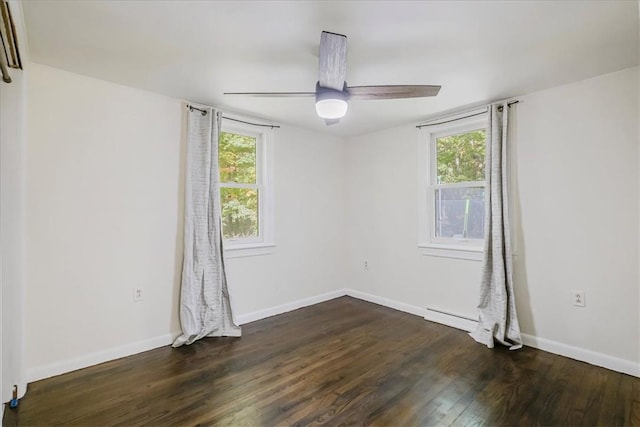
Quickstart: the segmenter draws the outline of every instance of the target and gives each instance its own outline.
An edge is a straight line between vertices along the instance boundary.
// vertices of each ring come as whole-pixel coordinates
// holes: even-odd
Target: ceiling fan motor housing
[[[337,119],[343,117],[346,113],[348,106],[347,102],[349,98],[349,94],[346,90],[346,81],[342,91],[320,86],[319,81],[316,85],[316,109],[317,113],[321,118],[330,119]]]

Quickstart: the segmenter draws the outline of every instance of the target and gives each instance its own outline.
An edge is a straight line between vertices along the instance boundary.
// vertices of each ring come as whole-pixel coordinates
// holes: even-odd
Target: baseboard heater
[[[467,316],[462,315],[443,310],[427,307],[425,317],[426,320],[443,324],[452,327],[470,332],[476,329],[478,323],[478,319],[474,319]]]
[[[445,315],[467,320],[475,322],[478,322],[478,319],[474,319],[469,317],[446,311],[427,307],[426,309],[429,313],[429,311]]]

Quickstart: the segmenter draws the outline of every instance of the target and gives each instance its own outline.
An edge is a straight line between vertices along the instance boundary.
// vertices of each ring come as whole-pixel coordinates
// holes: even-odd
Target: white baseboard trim
[[[116,347],[107,349],[43,366],[32,368],[27,371],[27,378],[28,382],[32,382],[95,365],[150,350],[167,345],[170,345],[177,334],[168,334]]]
[[[573,346],[559,342],[522,333],[523,343],[527,346],[559,355],[580,361],[637,377],[640,377],[640,364],[638,363],[582,348]]]
[[[427,320],[442,324],[469,332],[475,329],[478,322],[412,305],[352,289],[345,288],[294,301],[269,308],[237,316],[236,321],[241,325],[330,300],[344,296],[348,296],[421,317]],[[27,382],[32,382],[150,350],[171,344],[177,334],[168,334],[121,346],[96,352],[47,365],[32,368],[27,371]],[[634,376],[640,377],[640,364],[635,362],[546,339],[526,334],[522,334],[524,345],[563,356]]]
[[[252,312],[236,316],[237,325],[242,325],[248,323],[277,315],[327,301],[347,295],[345,289],[338,289],[340,290],[333,291],[318,295],[294,301],[265,309]]]
[[[351,289],[346,289],[346,295],[352,297],[373,303],[418,316],[425,317],[425,308],[420,307],[381,297],[364,292]]]
[[[593,351],[522,333],[523,344],[527,346],[598,366],[637,377],[640,377],[640,364],[635,362]],[[346,295],[408,313],[423,317],[427,320],[469,332],[475,330],[478,322],[448,314],[434,311],[366,293],[346,288]]]
[[[29,369],[27,373],[27,381],[32,382],[77,370],[109,361],[143,352],[171,344],[178,333],[169,334],[96,352],[54,363]],[[238,316],[236,319],[240,325],[298,309],[347,295],[345,289],[334,291],[302,299],[266,309],[253,312]]]

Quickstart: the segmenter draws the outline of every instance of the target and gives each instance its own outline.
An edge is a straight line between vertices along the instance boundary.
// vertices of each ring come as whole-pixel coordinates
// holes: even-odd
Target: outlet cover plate
[[[136,302],[140,302],[144,300],[144,293],[143,289],[138,287],[133,289],[133,301]]]
[[[572,292],[573,305],[579,307],[584,307],[586,306],[585,295],[585,291],[575,290]]]

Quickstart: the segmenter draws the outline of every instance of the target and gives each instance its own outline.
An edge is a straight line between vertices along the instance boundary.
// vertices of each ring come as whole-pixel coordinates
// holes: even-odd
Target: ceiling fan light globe
[[[342,99],[330,98],[322,99],[316,101],[316,111],[319,117],[326,119],[338,119],[344,117],[346,113],[348,108],[348,103]]]

